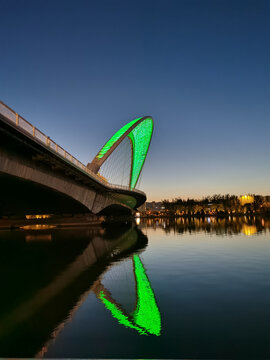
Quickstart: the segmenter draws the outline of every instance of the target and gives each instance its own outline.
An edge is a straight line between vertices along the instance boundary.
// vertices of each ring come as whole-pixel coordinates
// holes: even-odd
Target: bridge
[[[62,147],[5,104],[0,101],[0,186],[1,190],[0,205],[0,216],[6,215],[45,214],[60,214],[91,213],[97,215],[130,214],[146,201],[146,194],[137,189],[144,163],[151,140],[153,128],[153,119],[149,116],[138,118],[126,124],[109,139],[89,164],[85,165]],[[126,156],[123,161],[123,154]]]

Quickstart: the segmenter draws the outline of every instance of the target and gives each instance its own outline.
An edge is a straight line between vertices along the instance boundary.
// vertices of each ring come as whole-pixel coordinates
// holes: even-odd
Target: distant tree
[[[259,211],[263,205],[264,201],[264,197],[260,195],[254,195],[254,200],[253,207],[255,211]]]

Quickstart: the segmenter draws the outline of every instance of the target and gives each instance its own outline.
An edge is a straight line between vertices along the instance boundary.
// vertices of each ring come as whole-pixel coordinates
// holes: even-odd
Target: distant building
[[[247,204],[250,204],[254,202],[254,196],[250,195],[243,195],[239,197],[240,203],[243,206]]]
[[[146,203],[145,203],[139,207],[138,208],[137,210],[141,213],[146,211]]]
[[[164,209],[163,203],[161,202],[157,202],[153,201],[151,202],[146,202],[146,210],[151,211],[160,211]]]

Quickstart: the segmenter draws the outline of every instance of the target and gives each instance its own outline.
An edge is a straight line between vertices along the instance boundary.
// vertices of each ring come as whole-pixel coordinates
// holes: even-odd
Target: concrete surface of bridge
[[[90,212],[94,214],[130,214],[146,201],[146,196],[144,192],[125,186],[114,185],[109,183],[78,160],[2,102],[0,102],[0,187],[1,191],[0,202],[0,216],[9,215],[42,214],[85,213]]]

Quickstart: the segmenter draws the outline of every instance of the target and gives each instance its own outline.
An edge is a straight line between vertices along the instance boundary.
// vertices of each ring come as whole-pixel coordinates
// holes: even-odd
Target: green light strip
[[[153,130],[153,120],[150,118],[146,118],[127,135],[131,139],[133,146],[133,157],[131,174],[130,183],[130,187],[131,189],[135,188],[143,166],[147,154],[151,139]]]
[[[103,303],[107,309],[111,312],[112,316],[118,320],[118,322],[126,327],[134,329],[139,332],[140,335],[145,335],[152,334],[160,337],[161,329],[161,317],[150,282],[147,276],[143,265],[138,255],[134,255],[133,257],[135,280],[136,280],[137,300],[137,305],[135,311],[129,315],[125,315],[123,311],[115,304],[106,298],[104,291],[100,291],[98,297]]]
[[[151,287],[151,285],[147,276],[143,265],[138,255],[134,255],[133,258],[134,266],[134,270],[136,278],[137,290],[137,305],[133,315],[134,322],[139,326],[145,329],[149,333],[160,337],[161,327],[161,316],[156,302],[154,293]]]
[[[132,143],[132,160],[129,186],[131,190],[135,188],[144,164],[145,160],[149,147],[152,135],[153,129],[153,119],[150,117],[146,117],[130,131],[131,127],[142,119],[142,118],[135,119],[124,126],[114,134],[102,148],[96,157],[99,161],[126,132],[130,139]]]
[[[136,330],[142,335],[146,335],[146,333],[144,330],[137,326],[133,324],[125,314],[114,304],[107,300],[103,291],[100,291],[99,296],[99,298],[103,303],[107,309],[111,312],[112,316],[118,320],[118,322],[126,327],[128,327]]]
[[[101,149],[96,157],[99,159],[101,159],[111,148],[118,139],[134,124],[142,118],[139,118],[132,121],[125,125],[113,135]]]

